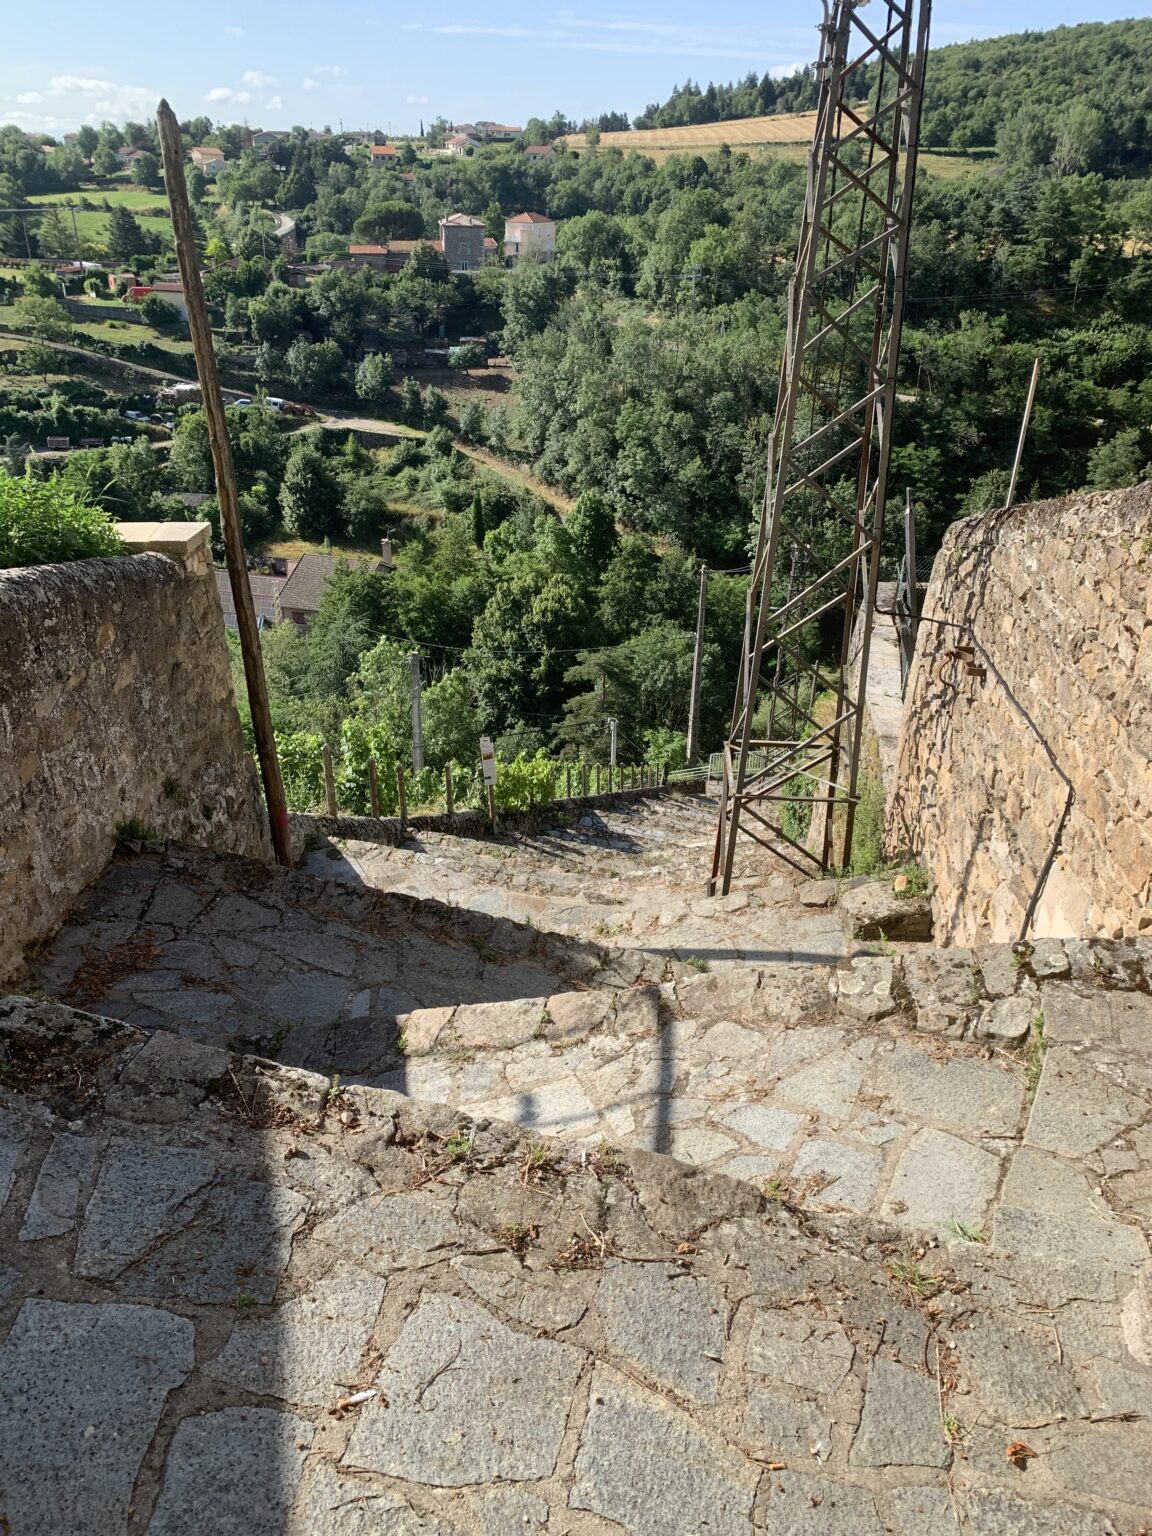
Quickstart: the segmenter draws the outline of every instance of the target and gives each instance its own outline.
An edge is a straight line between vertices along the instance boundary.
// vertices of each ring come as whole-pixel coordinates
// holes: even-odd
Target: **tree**
[[[423,415],[424,425],[429,428],[434,428],[444,422],[448,414],[448,400],[444,392],[435,386],[430,386],[423,394]]]
[[[1110,489],[1132,486],[1152,477],[1152,433],[1135,427],[1122,430],[1110,439],[1098,445],[1090,454],[1087,484],[1094,489]]]
[[[477,401],[469,401],[460,412],[459,421],[459,435],[464,441],[474,444],[483,444],[486,434],[486,414],[483,406]]]
[[[600,579],[619,548],[619,540],[611,507],[601,495],[589,490],[580,496],[565,522],[575,555]]]
[[[424,233],[424,218],[419,208],[410,203],[397,199],[373,204],[367,207],[354,226],[354,232],[359,239],[372,242],[385,242],[392,239],[420,239]]]
[[[419,383],[409,374],[403,380],[401,390],[401,417],[404,422],[414,426],[422,425],[424,415],[423,398]]]
[[[336,342],[328,340],[310,344],[304,336],[297,336],[286,351],[285,364],[288,376],[293,386],[299,393],[307,395],[320,395],[328,392],[338,384],[343,366],[343,356]]]
[[[485,366],[487,361],[486,355],[482,347],[476,343],[465,343],[453,349],[450,358],[450,362],[453,369],[466,373],[473,369],[477,369]]]
[[[187,190],[190,201],[194,206],[203,202],[207,193],[208,180],[201,168],[197,166],[192,166],[187,170],[186,181]]]
[[[371,411],[383,411],[390,399],[390,389],[392,377],[392,360],[389,354],[374,353],[365,357],[357,366],[355,373],[355,387],[357,398]]]
[[[24,269],[21,278],[24,295],[53,299],[58,298],[60,293],[59,282],[47,268],[34,265]]]
[[[114,176],[120,167],[119,160],[113,147],[105,143],[100,143],[94,151],[92,157],[92,168],[96,176],[103,178]]]
[[[437,682],[424,689],[422,695],[422,718],[425,760],[429,766],[439,771],[449,762],[471,763],[476,757],[481,724],[470,681],[462,668],[452,668]]]
[[[148,293],[140,303],[139,312],[147,324],[158,330],[165,331],[171,330],[181,323],[181,316],[176,307],[155,293]]]
[[[143,231],[138,221],[127,208],[117,205],[110,210],[106,231],[106,244],[110,259],[117,264],[130,264],[137,256],[148,253],[154,249],[154,239]]]
[[[127,552],[107,513],[76,498],[56,477],[43,481],[0,475],[0,569],[122,554]]]
[[[19,300],[13,307],[12,317],[14,328],[46,341],[64,341],[70,337],[73,329],[67,313],[58,300],[41,297],[32,297]]]
[[[77,147],[85,159],[90,159],[95,151],[99,140],[98,132],[89,124],[83,124],[77,132]]]
[[[139,183],[151,189],[159,188],[162,184],[160,158],[154,153],[147,150],[136,157],[133,163],[133,173]]]
[[[281,508],[285,528],[289,533],[315,541],[339,536],[342,531],[344,491],[339,475],[309,433],[294,445],[289,456],[281,492]]]

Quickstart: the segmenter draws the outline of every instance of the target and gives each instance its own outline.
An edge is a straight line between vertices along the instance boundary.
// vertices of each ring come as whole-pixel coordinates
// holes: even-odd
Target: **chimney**
[[[392,541],[390,537],[385,537],[380,540],[381,556],[382,562],[386,568],[390,570],[394,568],[394,563],[392,547]]]

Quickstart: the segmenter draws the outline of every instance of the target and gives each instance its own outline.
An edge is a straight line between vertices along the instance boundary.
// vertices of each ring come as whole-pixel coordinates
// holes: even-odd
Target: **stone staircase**
[[[12,1533],[208,1530],[449,1536],[735,1533],[1139,1536],[1152,1508],[1152,1269],[1152,942],[1055,941],[971,951],[854,938],[879,891],[806,890],[756,854],[725,902],[700,896],[714,806],[688,797],[618,806],[532,837],[478,843],[425,833],[403,849],[328,838],[296,873],[172,846],[119,855],[25,977],[24,989],[55,1000],[0,1005],[0,1195],[15,1190],[0,1248],[34,1264],[12,1293],[30,1295],[0,1353],[0,1411],[25,1378],[71,1392],[50,1340],[67,1336],[91,1373],[112,1343],[86,1342],[76,1304],[146,1315],[148,1351],[180,1385],[142,1429],[121,1505],[81,1478],[87,1504],[40,1520],[24,1466],[65,1487],[23,1430],[0,1444],[0,1506]],[[138,1404],[146,1394],[130,1358],[114,1388]],[[99,1415],[81,1392],[60,1443]],[[189,1312],[197,1349],[167,1338]]]

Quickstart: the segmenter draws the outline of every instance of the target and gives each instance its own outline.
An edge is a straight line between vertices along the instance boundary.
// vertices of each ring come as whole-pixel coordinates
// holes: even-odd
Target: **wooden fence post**
[[[402,763],[396,762],[396,780],[397,784],[399,817],[402,828],[406,828],[407,820],[407,806],[404,768]]]
[[[495,794],[495,786],[491,784],[487,784],[487,796],[489,813],[492,831],[495,833],[497,829],[497,818]]]
[[[454,797],[451,761],[445,764],[445,788],[446,810],[448,815],[453,814],[454,808]]]
[[[338,811],[334,780],[332,754],[330,746],[324,742],[322,749],[322,759],[326,806],[327,814],[333,818],[338,818]]]
[[[380,804],[377,763],[374,756],[370,756],[368,760],[368,769],[370,800],[371,813],[374,818],[380,818]]]
[[[594,775],[595,792],[598,796],[601,792],[601,768],[599,764],[595,766]]]
[[[570,800],[572,797],[572,770],[569,764],[566,769],[566,798]]]
[[[586,798],[588,794],[588,764],[582,760],[580,766],[581,788],[581,795]]]

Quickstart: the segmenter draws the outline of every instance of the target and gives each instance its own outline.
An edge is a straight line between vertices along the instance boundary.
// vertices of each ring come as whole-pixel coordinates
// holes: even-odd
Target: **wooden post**
[[[495,795],[495,786],[491,784],[487,784],[487,797],[490,821],[493,833],[497,831],[497,819]]]
[[[397,784],[399,816],[402,828],[406,827],[407,819],[407,806],[404,768],[402,763],[397,762],[395,771]]]
[[[572,799],[572,770],[569,764],[566,769],[566,799]]]
[[[1024,412],[1005,505],[1006,511],[1014,505],[1019,473],[1034,403],[1041,363],[1041,359],[1037,357],[1034,361]]]
[[[201,278],[183,166],[183,150],[177,121],[166,100],[159,102],[157,116],[166,190],[171,212],[174,237],[214,467],[219,512],[241,648],[255,743],[264,787],[274,853],[279,864],[293,866],[286,803],[269,706],[254,605],[247,570],[240,522],[234,466]]]
[[[595,792],[598,796],[601,791],[601,768],[599,764],[595,766],[594,775]]]
[[[691,681],[686,746],[687,763],[693,764],[699,755],[699,722],[703,643],[708,579],[708,567],[702,564],[700,572],[697,624]]]
[[[586,798],[588,794],[588,767],[586,763],[582,761],[580,765],[581,791],[581,795]]]
[[[375,756],[370,756],[368,760],[368,769],[371,815],[375,818],[380,818],[380,805],[377,762]]]
[[[447,814],[453,814],[454,808],[454,797],[451,761],[445,764],[445,787],[446,809]]]
[[[324,781],[326,809],[329,816],[334,818],[338,817],[338,808],[334,783],[333,765],[331,747],[325,742],[322,748],[323,777]]]

